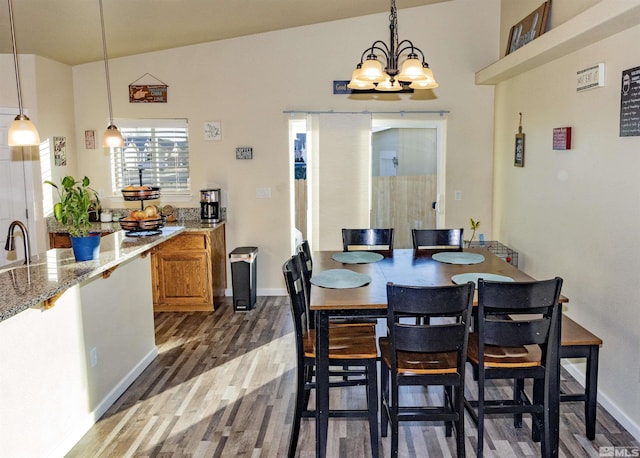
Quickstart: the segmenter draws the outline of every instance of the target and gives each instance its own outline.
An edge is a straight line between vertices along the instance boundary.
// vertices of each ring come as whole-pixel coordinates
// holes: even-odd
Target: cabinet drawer
[[[160,245],[162,251],[173,251],[196,250],[204,250],[207,248],[206,235],[201,233],[184,233],[173,237]]]

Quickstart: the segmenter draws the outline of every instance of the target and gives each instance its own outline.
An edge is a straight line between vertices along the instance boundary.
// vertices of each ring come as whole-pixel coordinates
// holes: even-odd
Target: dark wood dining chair
[[[477,400],[465,399],[465,405],[477,427],[477,457],[483,457],[484,421],[486,415],[507,413],[514,414],[514,427],[522,427],[522,414],[532,414],[532,434],[535,441],[541,436],[541,456],[546,457],[551,456],[549,428],[549,379],[559,360],[559,348],[557,332],[557,322],[560,311],[559,298],[563,280],[557,277],[549,280],[526,282],[498,282],[478,280],[477,332],[470,333],[467,355],[469,361],[477,373],[478,394]],[[506,379],[514,381],[513,397],[509,399],[486,399],[487,380]],[[533,397],[529,397],[524,389],[524,379],[533,379]]]
[[[313,273],[313,261],[310,246],[308,240],[303,240],[298,246],[296,250],[300,261],[300,270],[303,280],[309,325],[310,329],[315,328],[315,315],[310,312],[311,284],[311,280]],[[335,317],[330,320],[330,325],[352,325],[363,326],[363,325],[375,327],[377,323],[377,319],[357,318],[343,318]]]
[[[330,387],[366,386],[367,409],[337,409],[329,411],[329,417],[352,417],[367,418],[369,423],[372,457],[379,457],[378,436],[377,369],[377,352],[375,332],[373,326],[340,326],[329,328],[329,341]],[[297,446],[302,417],[315,417],[315,411],[309,408],[310,392],[315,389],[315,371],[316,343],[315,330],[309,327],[309,315],[305,302],[305,296],[299,256],[295,255],[285,262],[282,268],[290,300],[291,312],[293,318],[297,361],[297,379],[294,417],[290,439],[288,456],[294,458]],[[346,367],[350,369],[338,369]]]
[[[368,250],[391,252],[393,249],[393,244],[394,228],[379,228],[357,229],[352,229],[342,228],[343,251],[362,250]]]
[[[461,227],[456,229],[412,229],[412,238],[414,250],[437,250],[463,251],[463,230]]]
[[[462,285],[425,287],[396,285],[392,283],[387,284],[387,327],[389,335],[379,339],[381,355],[381,433],[384,438],[387,434],[388,424],[391,423],[391,457],[398,457],[398,443],[399,421],[446,421],[446,436],[451,436],[453,428],[456,433],[457,457],[465,457],[464,408],[464,388],[468,338],[475,285],[470,282]],[[406,385],[421,386],[444,386],[444,397],[442,405],[417,406],[414,402],[403,404],[399,388]],[[427,317],[426,324],[418,324],[418,318]],[[405,322],[404,318],[415,318],[416,324]]]

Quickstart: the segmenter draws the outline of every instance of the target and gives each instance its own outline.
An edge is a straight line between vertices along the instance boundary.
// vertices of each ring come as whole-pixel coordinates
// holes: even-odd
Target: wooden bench
[[[561,324],[561,337],[560,358],[586,358],[586,365],[585,388],[584,393],[561,393],[560,398],[561,402],[572,401],[580,401],[585,402],[585,413],[586,435],[589,440],[595,440],[595,431],[597,400],[597,383],[599,348],[602,344],[602,340],[598,337],[574,321],[570,318],[563,314]]]

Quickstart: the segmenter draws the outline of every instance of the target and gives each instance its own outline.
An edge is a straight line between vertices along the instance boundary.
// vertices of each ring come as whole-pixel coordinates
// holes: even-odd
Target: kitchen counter
[[[182,227],[187,231],[191,231],[211,229],[215,229],[226,223],[222,221],[218,223],[202,223],[200,219],[194,220],[187,219],[174,222],[166,223],[165,228]],[[104,223],[98,222],[96,223],[92,223],[92,231],[104,233],[108,233],[117,232],[122,230],[120,226],[119,222],[114,222]],[[47,228],[49,233],[68,233],[67,229],[60,223],[56,222],[54,218],[47,218]]]
[[[71,249],[52,249],[33,258],[29,268],[21,263],[0,267],[0,291],[3,297],[0,307],[0,322],[31,308],[46,301],[82,282],[107,272],[122,263],[146,252],[155,246],[178,234],[187,230],[195,230],[196,223],[183,226],[171,224],[163,228],[162,235],[142,237],[128,237],[120,228],[118,223],[96,223],[102,231],[109,232],[110,228],[113,233],[101,238],[99,259],[94,261],[76,262]],[[198,231],[203,229],[199,221],[197,221]]]

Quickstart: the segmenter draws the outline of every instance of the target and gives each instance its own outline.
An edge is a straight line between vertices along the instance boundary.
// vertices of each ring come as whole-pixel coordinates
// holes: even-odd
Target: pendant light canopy
[[[432,72],[425,60],[423,52],[408,40],[398,41],[397,11],[395,4],[395,0],[391,0],[390,21],[390,41],[389,45],[380,40],[375,41],[371,46],[364,51],[348,85],[349,88],[357,90],[400,91],[408,87],[412,89],[432,89],[438,87]],[[404,54],[405,60],[399,69],[399,61]],[[385,68],[378,58],[385,58]]]
[[[30,119],[23,113],[23,108],[21,94],[20,79],[17,54],[12,7],[12,0],[8,0],[8,6],[14,63],[19,107],[19,113],[11,124],[8,131],[8,146],[36,146],[40,144],[40,138],[37,129]]]
[[[113,119],[111,94],[108,61],[103,13],[102,0],[99,0],[102,37],[103,48],[103,52],[105,71],[107,91],[110,123],[105,132],[103,138],[103,147],[108,148],[120,147],[124,146],[124,141],[121,133],[118,128],[114,124]]]

